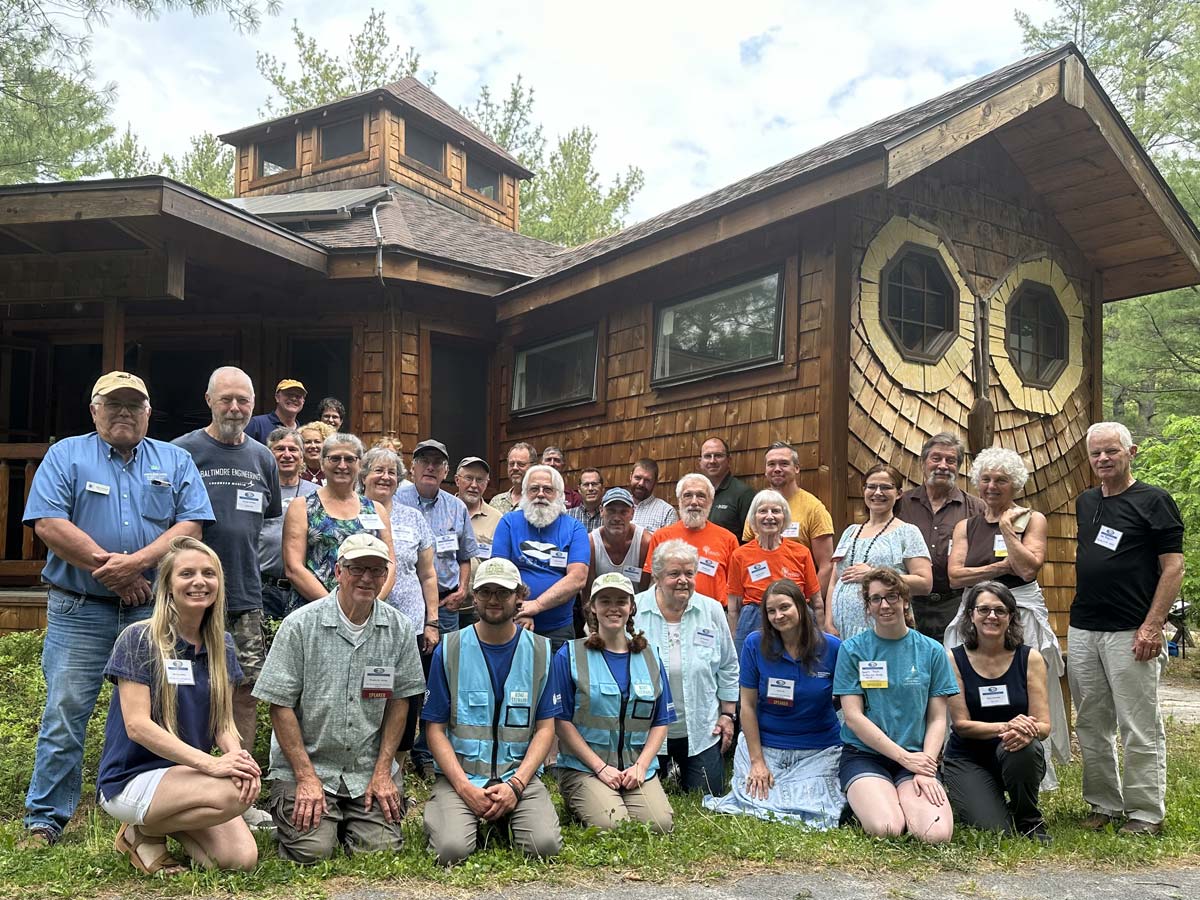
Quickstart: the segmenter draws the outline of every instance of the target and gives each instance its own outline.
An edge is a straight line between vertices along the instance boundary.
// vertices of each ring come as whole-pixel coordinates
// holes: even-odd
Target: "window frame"
[[[786,261],[782,260],[767,266],[748,271],[667,299],[657,301],[652,305],[649,350],[649,389],[657,391],[703,381],[715,376],[749,372],[786,363],[787,353],[785,329],[786,322],[788,267]],[[657,378],[661,313],[671,307],[677,307],[740,285],[748,284],[771,275],[776,275],[775,351],[771,356],[733,362],[676,376]]]
[[[401,154],[402,161],[407,165],[424,173],[431,173],[443,179],[447,177],[447,171],[449,167],[447,161],[447,140],[433,132],[413,122],[408,118],[404,118],[404,150]],[[417,157],[411,156],[408,152],[410,131],[415,131],[433,140],[440,142],[442,159],[440,168],[435,168]]]
[[[295,164],[293,168],[284,170],[270,175],[261,175],[262,158],[260,152],[260,147],[265,144],[282,143],[288,138],[287,134],[274,137],[267,136],[253,142],[251,152],[251,178],[249,184],[250,188],[277,183],[298,177],[301,169],[301,156],[302,152],[301,133],[300,129],[296,129],[291,136],[295,145]]]
[[[936,249],[907,240],[881,268],[879,278],[879,315],[882,326],[903,359],[908,362],[928,366],[938,365],[958,338],[960,329],[959,312],[959,289],[941,254]],[[892,274],[912,254],[916,254],[935,264],[949,289],[947,300],[948,323],[929,351],[914,351],[904,343],[889,314],[890,296],[890,283]]]
[[[313,172],[319,172],[370,159],[370,113],[364,112],[325,122],[319,122],[314,125],[314,157]],[[351,123],[357,119],[362,125],[362,149],[342,156],[324,159],[322,142],[322,134],[325,129]]]
[[[584,407],[591,407],[604,402],[601,395],[603,375],[601,361],[605,354],[601,353],[605,336],[605,330],[599,321],[587,326],[535,337],[531,335],[513,346],[507,390],[507,401],[504,406],[508,417],[523,419],[549,412],[561,411]],[[517,383],[518,362],[522,354],[527,354],[540,348],[548,348],[589,334],[595,342],[595,351],[592,367],[593,379],[590,395],[579,396],[518,408],[514,406]]]
[[[1067,367],[1069,356],[1070,325],[1059,296],[1049,284],[1031,279],[1024,279],[1006,302],[1004,323],[1005,347],[1011,366],[1025,386],[1042,390],[1052,390]],[[1013,320],[1018,304],[1032,291],[1038,292],[1052,302],[1048,305],[1039,304],[1038,310],[1048,309],[1056,320],[1059,356],[1049,357],[1036,349],[1032,352],[1035,358],[1053,359],[1045,377],[1032,377],[1019,362],[1023,351],[1018,347],[1014,347],[1011,342],[1017,333],[1013,326]],[[1043,321],[1039,315],[1035,332],[1035,342],[1039,339],[1036,335]]]
[[[471,153],[467,151],[464,155],[464,165],[462,177],[462,188],[465,195],[494,207],[499,210],[506,209],[503,202],[504,182],[504,173],[497,167],[487,164]],[[492,171],[496,173],[496,185],[497,197],[493,199],[469,186],[468,180],[473,160]]]

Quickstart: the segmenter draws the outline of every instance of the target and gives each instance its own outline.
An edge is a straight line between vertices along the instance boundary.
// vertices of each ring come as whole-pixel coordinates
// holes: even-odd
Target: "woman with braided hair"
[[[251,870],[257,863],[257,845],[241,815],[259,795],[261,770],[251,755],[242,749],[232,713],[232,692],[242,676],[231,636],[225,633],[225,592],[222,565],[212,549],[193,537],[177,537],[160,563],[154,587],[154,612],[149,620],[132,624],[118,637],[104,674],[116,684],[108,715],[97,783],[99,806],[122,823],[114,847],[127,855],[132,865],[145,874],[176,874],[184,869],[167,851],[166,837],[176,837],[196,862],[210,868]],[[215,744],[222,755],[210,755]]]

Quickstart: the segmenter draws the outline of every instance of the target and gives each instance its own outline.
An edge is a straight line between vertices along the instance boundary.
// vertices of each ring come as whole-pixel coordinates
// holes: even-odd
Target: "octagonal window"
[[[908,244],[882,269],[881,278],[885,298],[881,310],[883,323],[904,358],[915,362],[936,363],[951,345],[957,333],[957,291],[943,261],[936,251]]]
[[[1006,316],[1007,347],[1010,361],[1023,382],[1030,386],[1044,389],[1052,387],[1066,366],[1068,323],[1060,302],[1051,288],[1046,285],[1034,282],[1023,282],[1007,305]]]

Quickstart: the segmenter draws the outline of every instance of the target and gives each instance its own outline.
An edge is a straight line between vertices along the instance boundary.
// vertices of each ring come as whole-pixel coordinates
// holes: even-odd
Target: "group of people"
[[[407,763],[433,780],[422,818],[431,853],[450,866],[476,850],[483,825],[503,825],[521,851],[548,858],[562,847],[558,819],[541,776],[549,765],[572,818],[605,829],[630,819],[670,832],[673,813],[662,781],[669,775],[716,811],[778,817],[825,829],[855,818],[868,833],[948,841],[955,821],[1047,840],[1038,791],[1054,785],[1053,760],[1069,758],[1060,651],[1036,577],[1045,559],[1046,517],[1016,502],[1029,474],[1017,453],[996,447],[976,455],[969,475],[979,497],[956,487],[964,450],[956,435],[934,434],[922,449],[923,484],[908,491],[895,468],[877,464],[863,476],[864,515],[836,539],[829,510],[799,483],[799,455],[783,441],[766,450],[761,492],[731,474],[729,447],[719,436],[702,442],[695,470],[676,481],[674,506],[654,494],[660,474],[654,459],[637,460],[626,485],[607,486],[599,468],[580,469],[577,490],[567,488],[562,448],[514,444],[506,456],[511,487],[485,501],[492,470],[482,456],[464,456],[452,472],[448,447],[431,437],[412,448],[410,472],[394,440],[368,448],[342,427],[342,404],[324,400],[320,420],[297,427],[307,393],[294,378],[278,382],[275,412],[253,417],[254,385],[240,368],[213,371],[205,395],[212,423],[170,443],[149,439],[150,391],[137,375],[111,371],[96,382],[90,401],[96,432],[52,444],[32,483],[24,518],[47,547],[48,625],[42,660],[49,690],[26,807],[31,840],[56,843],[79,801],[84,729],[104,678],[114,682],[97,787],[99,805],[122,823],[115,844],[141,872],[177,871],[165,839],[174,835],[200,865],[248,869],[258,860],[252,828],[274,828],[279,855],[304,865],[333,854],[399,847]],[[1158,834],[1164,818],[1165,740],[1157,698],[1164,618],[1182,577],[1182,521],[1169,494],[1132,479],[1133,441],[1123,425],[1100,422],[1087,432],[1088,457],[1101,485],[1078,497],[1077,597],[1072,607],[1068,667],[1092,827]],[[257,807],[264,776],[253,756],[257,703],[269,704],[272,728],[267,809]],[[1120,728],[1126,771],[1117,768],[1114,738]],[[264,619],[280,620],[267,653]]]

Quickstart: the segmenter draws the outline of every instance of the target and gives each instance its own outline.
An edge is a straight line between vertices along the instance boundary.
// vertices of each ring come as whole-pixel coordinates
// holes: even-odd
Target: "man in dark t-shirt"
[[[1086,440],[1089,462],[1101,485],[1077,497],[1076,593],[1070,612],[1068,671],[1071,693],[1077,708],[1076,727],[1083,763],[1083,796],[1093,809],[1083,826],[1097,831],[1121,818],[1128,819],[1119,830],[1127,834],[1160,834],[1165,811],[1166,745],[1159,696],[1159,680],[1167,659],[1162,634],[1168,610],[1178,594],[1183,574],[1183,524],[1176,503],[1166,490],[1134,480],[1130,467],[1137,450],[1125,425],[1105,421],[1089,427]],[[1124,751],[1124,774],[1118,770],[1115,737],[1119,727]]]

